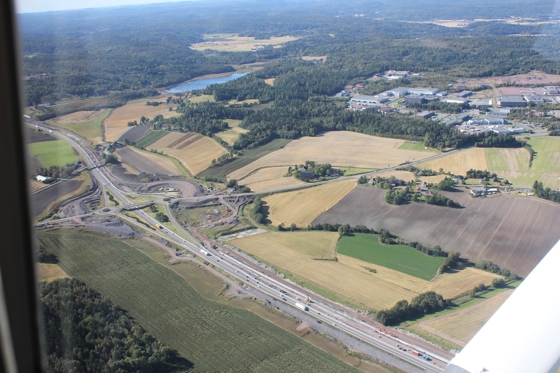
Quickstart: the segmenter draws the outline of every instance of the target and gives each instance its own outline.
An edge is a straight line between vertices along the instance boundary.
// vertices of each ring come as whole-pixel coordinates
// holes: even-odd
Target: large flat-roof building
[[[500,107],[524,107],[528,104],[527,103],[522,96],[504,96],[499,99]]]
[[[434,88],[419,87],[415,88],[411,88],[407,90],[410,94],[423,95],[436,95],[439,91],[440,93],[440,89]]]

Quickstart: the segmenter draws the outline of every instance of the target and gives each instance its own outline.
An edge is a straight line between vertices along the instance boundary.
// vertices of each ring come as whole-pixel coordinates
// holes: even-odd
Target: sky
[[[19,13],[27,13],[36,12],[55,11],[75,9],[96,8],[115,6],[143,4],[158,3],[171,2],[188,1],[190,0],[15,0],[17,11]]]

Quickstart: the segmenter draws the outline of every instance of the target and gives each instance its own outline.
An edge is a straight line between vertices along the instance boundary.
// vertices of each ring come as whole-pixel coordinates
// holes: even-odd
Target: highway
[[[336,308],[315,293],[310,300],[310,304],[306,302],[310,297],[311,292],[297,285],[264,272],[258,265],[246,261],[232,252],[213,250],[205,247],[175,220],[170,210],[169,203],[165,203],[167,211],[172,223],[185,238],[162,225],[143,210],[132,210],[152,226],[161,228],[152,233],[202,258],[209,263],[226,273],[231,277],[256,289],[276,299],[294,307],[297,302],[305,304],[309,307],[308,313],[321,322],[327,323],[351,336],[368,343],[384,351],[428,372],[442,372],[449,361],[445,358],[429,352],[430,362],[412,354],[410,350],[414,350],[425,353],[420,347],[408,345],[403,341],[380,332],[377,327],[355,317],[349,312],[342,311],[343,305]],[[52,134],[66,141],[81,154],[87,165],[91,168],[89,172],[98,183],[103,193],[106,204],[107,202],[107,190],[125,206],[119,206],[118,211],[124,207],[133,207],[139,204],[130,201],[126,196],[99,167],[97,160],[80,144],[74,140],[75,136],[66,134],[59,130],[44,125],[44,129],[53,130]],[[110,208],[107,212],[103,213],[103,209],[95,212],[96,215],[118,215],[117,208]],[[118,214],[120,218],[135,226],[146,229],[131,218]],[[56,220],[55,223],[63,223],[69,220],[92,215],[91,213],[69,218]],[[188,197],[180,200],[197,200],[203,197]],[[215,198],[220,196],[211,196]]]

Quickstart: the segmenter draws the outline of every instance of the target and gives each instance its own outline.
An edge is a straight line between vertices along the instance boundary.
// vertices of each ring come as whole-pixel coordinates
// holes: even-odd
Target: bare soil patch
[[[465,191],[440,193],[460,203],[465,208],[457,209],[414,203],[398,206],[390,205],[384,202],[385,189],[358,186],[335,205],[312,222],[349,224],[353,226],[362,224],[372,228],[382,227],[399,236],[412,241],[417,241],[430,246],[440,245],[444,250],[455,250],[475,262],[483,259],[487,259],[522,276],[526,276],[560,238],[560,232],[557,228],[557,218],[560,213],[560,205],[533,198],[526,198],[504,195],[488,198],[473,199]]]
[[[27,128],[26,133],[27,131],[27,141],[28,143],[32,143],[48,141],[53,141],[57,139],[53,136],[43,131],[37,131],[30,128]]]
[[[30,192],[33,193],[34,193],[48,186],[48,185],[36,180],[30,180],[29,187],[30,185]]]
[[[42,281],[51,282],[58,279],[65,278],[69,277],[64,270],[63,270],[56,264],[40,263],[36,263],[36,270],[37,280]]]
[[[377,137],[348,131],[333,131],[314,137],[305,137],[291,142],[283,148],[267,155],[229,174],[228,178],[240,179],[254,170],[264,167],[301,164],[308,160],[312,160],[321,163],[329,163],[334,166],[351,166],[365,168],[382,168],[400,165],[407,161],[420,160],[434,155],[433,153],[420,151],[408,150],[398,148],[406,141],[394,139]]]
[[[132,127],[122,135],[119,137],[117,141],[121,142],[125,142],[125,140],[127,140],[133,142],[137,141],[139,139],[145,135],[150,130],[148,125],[143,125],[139,126],[136,126]]]
[[[222,36],[214,37],[210,35],[205,38],[206,42],[196,43],[191,45],[190,48],[194,50],[201,51],[208,49],[219,51],[228,51],[232,52],[239,51],[249,51],[262,48],[271,45],[275,47],[279,46],[280,44],[299,39],[291,36],[276,37],[272,37],[269,39],[255,39],[255,37],[241,36]]]
[[[40,191],[36,193],[31,196],[32,208],[33,216],[37,216],[48,206],[59,198],[76,190],[82,185],[83,181],[81,180],[69,180],[67,181],[62,181],[55,185]]]
[[[459,79],[457,83],[471,86],[485,84],[495,84],[514,83],[518,85],[547,84],[555,84],[560,83],[560,75],[548,74],[543,72],[535,71],[530,73],[517,75],[498,77],[495,76],[486,78],[477,78]]]
[[[136,151],[130,147],[124,147],[116,151],[122,163],[132,166],[135,170],[149,174],[169,175],[171,176],[181,174],[174,166],[172,161],[165,162],[162,160],[157,159],[158,163],[154,162],[156,155],[148,158],[148,156]],[[161,167],[163,163],[168,167]]]

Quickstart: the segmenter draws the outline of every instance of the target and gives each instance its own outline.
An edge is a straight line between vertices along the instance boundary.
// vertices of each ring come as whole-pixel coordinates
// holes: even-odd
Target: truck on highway
[[[430,361],[431,360],[428,355],[422,355],[422,358],[427,361]]]
[[[422,357],[422,354],[420,352],[413,350],[412,349],[411,353],[416,356],[421,357]]]
[[[309,311],[309,308],[303,304],[298,302],[297,303],[296,301],[295,306],[298,308],[304,311]]]
[[[156,223],[156,227],[159,229],[163,229],[163,226],[159,224]]]

